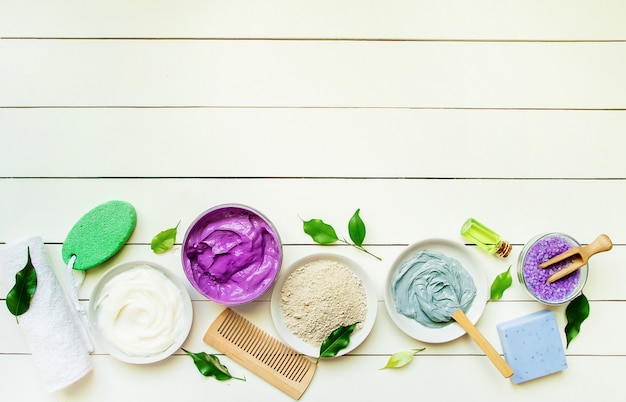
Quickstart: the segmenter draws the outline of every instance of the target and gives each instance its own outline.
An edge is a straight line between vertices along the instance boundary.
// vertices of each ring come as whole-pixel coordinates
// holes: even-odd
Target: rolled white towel
[[[57,391],[74,383],[86,375],[92,368],[90,353],[93,349],[88,333],[77,313],[69,301],[54,271],[51,267],[43,241],[40,236],[30,236],[13,241],[0,248],[0,269],[3,273],[3,280],[8,290],[15,284],[15,274],[26,266],[29,251],[37,276],[37,287],[28,311],[18,317],[20,326],[30,346],[33,358],[40,372],[44,389],[49,392]],[[11,313],[4,307],[5,314]]]

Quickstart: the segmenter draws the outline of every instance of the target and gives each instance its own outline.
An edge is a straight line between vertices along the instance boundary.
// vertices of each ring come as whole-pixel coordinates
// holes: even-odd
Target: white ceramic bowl
[[[448,325],[438,328],[431,328],[423,325],[416,321],[397,312],[395,303],[392,294],[392,287],[393,279],[401,265],[420,251],[424,250],[437,251],[457,260],[473,278],[477,291],[475,298],[469,310],[466,314],[472,323],[476,324],[483,312],[489,296],[485,272],[476,263],[469,250],[465,246],[446,239],[430,239],[415,243],[407,247],[394,261],[388,274],[385,286],[385,304],[388,312],[395,324],[408,335],[420,341],[430,343],[444,343],[459,338],[467,332],[457,323],[452,321]]]
[[[152,363],[163,360],[171,355],[183,344],[187,337],[191,327],[193,315],[191,300],[187,290],[174,274],[166,268],[152,262],[144,261],[135,261],[120,264],[107,271],[98,281],[92,292],[89,305],[89,316],[91,323],[92,330],[99,345],[106,349],[112,356],[122,361],[135,364],[145,364]],[[100,308],[97,303],[101,296],[103,291],[108,283],[119,275],[141,266],[146,266],[164,275],[164,280],[171,282],[178,291],[182,308],[182,321],[181,326],[171,345],[165,349],[157,352],[139,355],[125,353],[113,343],[103,334],[99,325],[99,320]]]
[[[327,260],[338,262],[346,267],[360,279],[365,290],[367,308],[366,317],[361,328],[353,332],[350,338],[350,342],[348,346],[338,352],[337,356],[341,356],[353,350],[363,342],[370,332],[375,322],[377,310],[377,300],[375,288],[366,271],[355,262],[348,258],[338,255],[326,253],[318,253],[299,259],[282,272],[274,287],[271,300],[271,315],[276,328],[281,338],[290,346],[297,351],[305,355],[313,357],[319,357],[319,349],[299,338],[287,329],[283,320],[283,311],[281,305],[281,293],[283,286],[288,278],[296,269],[314,261]]]

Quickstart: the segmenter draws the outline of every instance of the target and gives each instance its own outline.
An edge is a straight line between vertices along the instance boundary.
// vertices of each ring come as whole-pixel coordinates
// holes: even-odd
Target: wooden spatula
[[[586,264],[591,256],[597,253],[610,250],[612,247],[612,243],[609,237],[605,234],[601,234],[592,242],[586,246],[574,247],[546,261],[538,266],[541,269],[546,268],[556,263],[564,260],[570,257],[574,257],[571,263],[567,266],[556,272],[548,278],[547,282],[551,283],[566,276],[580,268]]]
[[[311,382],[316,368],[315,363],[310,359],[280,342],[229,308],[226,308],[215,320],[208,329],[203,339],[208,344],[251,371],[288,395],[296,400],[300,398]]]
[[[482,334],[471,322],[465,314],[460,308],[451,317],[462,327],[475,342],[504,377],[507,378],[511,377],[514,373],[512,369],[508,364],[498,353]]]

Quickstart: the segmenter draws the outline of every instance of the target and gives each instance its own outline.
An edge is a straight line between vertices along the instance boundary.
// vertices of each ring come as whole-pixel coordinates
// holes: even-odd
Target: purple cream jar
[[[529,241],[521,251],[518,261],[518,268],[517,272],[519,281],[534,299],[548,305],[560,305],[570,301],[580,294],[586,282],[588,274],[588,264],[567,276],[552,283],[547,283],[547,279],[554,273],[568,265],[572,258],[564,260],[544,269],[537,267],[542,263],[572,248],[580,245],[576,240],[566,234],[553,232],[537,236]]]
[[[191,225],[185,234],[181,256],[184,271],[191,284],[203,295],[209,299],[224,305],[236,305],[252,301],[269,289],[278,275],[282,262],[282,245],[279,235],[272,223],[259,212],[247,206],[236,204],[225,204],[216,206],[202,213]]]

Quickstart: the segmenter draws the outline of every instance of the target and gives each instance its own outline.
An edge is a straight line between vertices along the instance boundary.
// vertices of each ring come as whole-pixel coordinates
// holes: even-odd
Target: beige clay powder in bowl
[[[271,306],[272,318],[279,334],[286,343],[299,352],[312,357],[318,357],[321,344],[337,327],[358,323],[351,336],[349,345],[338,353],[338,356],[348,353],[364,341],[374,324],[377,305],[375,290],[367,274],[360,266],[350,259],[335,254],[315,254],[296,261],[283,273],[277,282],[272,295]]]

